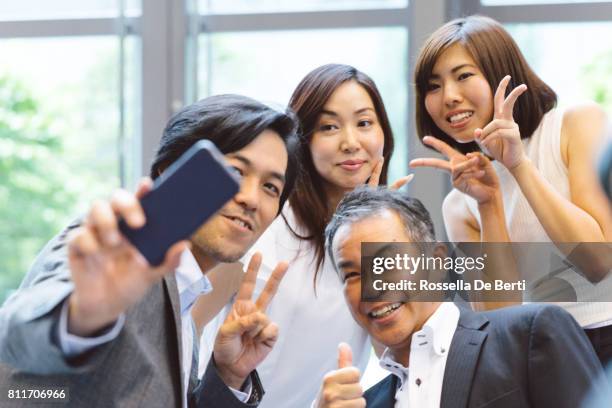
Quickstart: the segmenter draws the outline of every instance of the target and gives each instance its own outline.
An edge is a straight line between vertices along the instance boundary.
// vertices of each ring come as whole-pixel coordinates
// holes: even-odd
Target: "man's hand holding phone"
[[[235,389],[240,389],[251,372],[262,362],[272,349],[278,337],[278,326],[269,320],[265,313],[266,308],[274,296],[283,277],[289,266],[284,262],[279,263],[272,273],[258,299],[254,302],[251,298],[255,287],[257,275],[262,261],[261,253],[257,253],[251,258],[231,311],[224,323],[219,330],[214,344],[213,355],[220,377],[226,385]]]
[[[186,240],[211,216],[239,191],[239,182],[228,167],[222,155],[209,140],[200,140],[193,145],[168,167],[153,184],[150,179],[144,179],[135,195],[122,190],[117,191],[109,202],[96,202],[91,208],[83,226],[74,231],[69,244],[69,261],[75,288],[69,299],[68,331],[79,336],[90,336],[114,322],[129,307],[140,301],[150,287],[164,275],[175,270],[179,263],[181,253],[191,245]]]
[[[139,200],[152,189],[152,181],[147,178],[142,181],[135,195],[122,190],[117,191],[108,202],[100,201],[93,204],[83,225],[72,233],[68,245],[69,263],[75,288],[69,299],[68,329],[70,333],[84,337],[93,335],[98,331],[115,322],[120,315],[142,298],[152,285],[164,275],[175,270],[179,263],[181,253],[191,245],[185,240],[174,243],[166,253],[163,263],[155,267],[151,266],[139,251],[119,232],[118,223],[121,217],[131,228],[140,228],[147,222]]]

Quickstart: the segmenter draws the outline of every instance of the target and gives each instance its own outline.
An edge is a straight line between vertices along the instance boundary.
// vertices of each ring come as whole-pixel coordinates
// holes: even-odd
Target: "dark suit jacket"
[[[174,275],[170,275],[154,285],[139,303],[127,311],[125,325],[116,339],[75,358],[66,359],[58,346],[57,329],[61,306],[73,289],[67,264],[66,230],[47,245],[40,254],[16,295],[10,298],[0,310],[0,407],[32,406],[33,400],[8,401],[7,390],[19,388],[33,389],[67,387],[70,407],[106,408],[115,407],[180,407],[182,399],[181,334],[180,303]],[[256,406],[239,402],[218,376],[214,365],[209,365],[196,398],[189,398],[199,407],[217,407],[240,408]],[[263,392],[254,375],[254,387],[260,396]],[[74,228],[79,224],[72,224],[67,230]]]
[[[460,307],[460,318],[450,348],[444,374],[440,408],[519,408],[523,407],[554,408],[577,408],[590,388],[602,371],[600,363],[583,331],[569,314],[557,306],[532,304],[479,313]],[[368,408],[394,408],[398,378],[390,375],[364,393]]]

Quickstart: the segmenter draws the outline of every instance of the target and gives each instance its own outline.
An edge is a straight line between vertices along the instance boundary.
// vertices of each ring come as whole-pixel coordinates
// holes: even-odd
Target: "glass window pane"
[[[199,12],[205,14],[253,13],[262,13],[304,11],[344,10],[357,9],[368,9],[401,8],[407,6],[409,0],[295,0],[291,1],[281,0],[199,0]]]
[[[532,67],[540,77],[554,89],[558,96],[560,106],[567,106],[586,100],[594,100],[603,105],[612,114],[612,84],[609,80],[612,76],[612,45],[605,41],[593,41],[594,38],[612,38],[612,23],[605,23],[559,23],[537,24],[518,24],[506,25]]]
[[[12,20],[58,19],[74,18],[115,17],[119,15],[120,0],[91,0],[87,1],[79,0],[20,0],[18,1],[4,1],[0,2],[0,19],[5,21]],[[125,0],[125,6],[126,14],[131,16],[141,14],[141,0]]]
[[[407,47],[408,36],[405,28],[370,28],[366,29],[321,30],[270,32],[224,33],[201,36],[199,42],[199,67],[198,80],[200,97],[212,94],[235,93],[246,95],[262,101],[286,105],[296,85],[312,69],[327,63],[342,63],[355,66],[373,78],[382,94],[395,136],[395,152],[390,166],[390,181],[406,174],[407,106],[407,93],[409,85]]]
[[[93,199],[106,196],[119,185],[118,129],[119,125],[119,76],[118,43],[116,37],[81,37],[77,38],[14,39],[0,40],[4,62],[0,67],[0,220],[0,303],[16,287],[41,247],[64,225],[84,210]],[[134,41],[125,44],[132,54],[136,54]]]

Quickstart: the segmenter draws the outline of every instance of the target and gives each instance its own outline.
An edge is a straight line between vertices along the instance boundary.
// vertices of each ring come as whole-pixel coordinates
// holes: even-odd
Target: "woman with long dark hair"
[[[393,149],[393,135],[383,102],[375,84],[368,76],[351,66],[330,64],[318,68],[307,74],[294,91],[289,104],[296,113],[301,125],[300,148],[302,170],[296,181],[296,189],[281,214],[255,245],[248,256],[257,251],[262,253],[263,261],[255,291],[260,291],[275,264],[282,260],[289,262],[289,268],[268,311],[269,318],[279,325],[279,338],[274,348],[258,370],[267,393],[260,407],[308,407],[315,398],[324,375],[337,367],[338,343],[347,342],[353,350],[353,364],[361,370],[365,369],[370,355],[371,345],[368,335],[353,319],[342,295],[344,285],[324,251],[324,230],[338,203],[345,193],[364,183],[385,184],[387,180],[387,168]],[[203,346],[210,350],[210,341],[223,317],[222,313],[205,327]],[[408,180],[404,178],[393,185],[397,187]]]

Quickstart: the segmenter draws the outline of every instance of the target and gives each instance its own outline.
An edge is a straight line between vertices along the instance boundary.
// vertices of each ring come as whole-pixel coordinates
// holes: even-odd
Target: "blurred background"
[[[85,209],[88,203],[120,186],[131,189],[147,169],[167,119],[181,106],[208,95],[228,92],[244,94],[269,103],[285,105],[294,87],[307,72],[324,63],[351,63],[374,78],[385,100],[396,138],[396,148],[391,167],[391,181],[407,173],[409,160],[425,153],[414,135],[412,72],[419,45],[436,28],[453,17],[478,13],[500,20],[512,34],[536,72],[557,91],[562,106],[585,100],[595,100],[612,112],[612,1],[488,0],[53,0],[0,1],[0,303],[15,289],[38,251],[61,227]],[[431,170],[420,170],[410,188],[412,194],[426,202],[434,217],[440,238],[445,237],[439,207],[449,187],[448,176]]]

